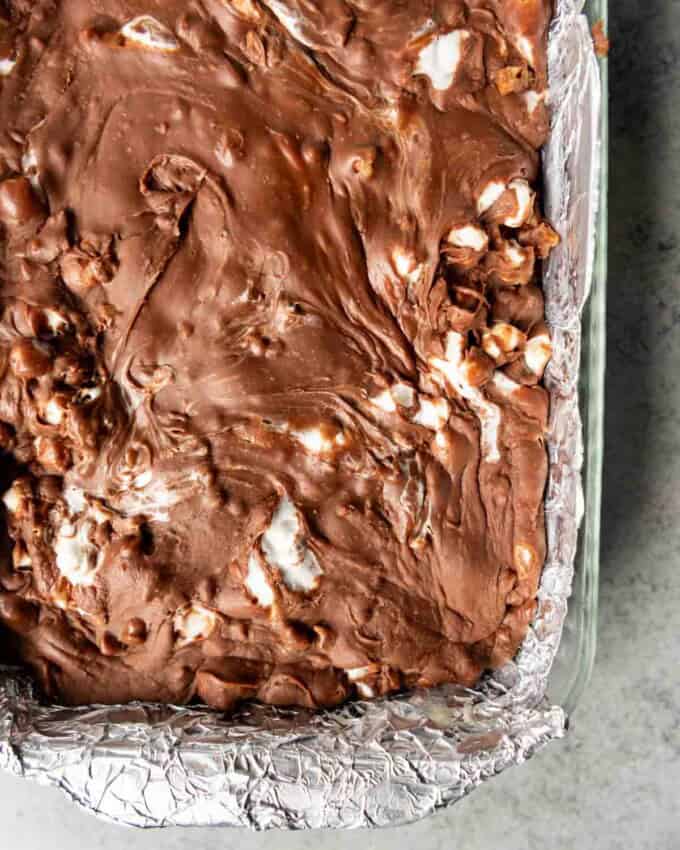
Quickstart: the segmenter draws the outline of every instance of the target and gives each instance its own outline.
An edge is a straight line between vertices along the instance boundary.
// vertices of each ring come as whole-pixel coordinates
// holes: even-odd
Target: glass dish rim
[[[606,57],[600,57],[601,102],[598,201],[596,247],[590,295],[582,318],[582,345],[579,379],[584,453],[582,475],[583,497],[583,518],[579,533],[572,592],[568,602],[568,611],[555,665],[548,683],[548,693],[551,701],[562,706],[569,718],[576,709],[591,678],[596,653],[600,549],[606,336],[608,137],[608,65]],[[601,20],[607,33],[608,13],[608,0],[585,0],[583,9],[591,24]],[[560,665],[563,669],[560,682],[554,682]]]

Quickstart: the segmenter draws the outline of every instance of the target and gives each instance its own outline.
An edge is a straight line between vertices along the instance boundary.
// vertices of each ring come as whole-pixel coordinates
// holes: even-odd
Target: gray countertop
[[[614,0],[612,11],[611,95],[612,99],[608,380],[602,570],[598,656],[591,685],[573,719],[570,736],[539,753],[532,761],[486,784],[454,808],[412,826],[394,830],[345,834],[322,832],[255,835],[241,831],[169,830],[159,832],[136,832],[101,823],[67,803],[58,792],[0,775],[1,846],[10,850],[62,850],[73,847],[137,850],[145,848],[208,848],[349,849],[358,841],[368,850],[394,847],[457,850],[535,850],[569,850],[580,845],[591,850],[677,850],[680,843],[680,683],[676,677],[680,607],[680,530],[677,519],[680,506],[680,332],[680,10],[678,0]]]

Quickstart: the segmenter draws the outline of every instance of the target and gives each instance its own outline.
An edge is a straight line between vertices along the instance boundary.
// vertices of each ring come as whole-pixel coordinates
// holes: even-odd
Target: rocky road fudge
[[[183,703],[196,699],[225,710],[245,699],[315,708],[448,681],[468,685],[513,656],[532,617],[545,548],[543,512],[549,396],[540,381],[551,353],[540,283],[540,266],[558,239],[541,215],[539,150],[548,135],[546,44],[552,9],[544,0],[0,0],[0,424],[6,555],[0,571],[0,642],[35,671],[47,698],[71,704],[139,699]]]

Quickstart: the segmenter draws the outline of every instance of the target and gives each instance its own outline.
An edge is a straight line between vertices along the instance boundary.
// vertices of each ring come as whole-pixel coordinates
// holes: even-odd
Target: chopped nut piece
[[[34,339],[21,339],[13,344],[10,353],[9,360],[12,371],[20,378],[26,380],[39,377],[48,373],[51,367],[51,353],[48,347]]]
[[[559,244],[560,240],[559,236],[556,232],[547,222],[544,221],[534,226],[522,229],[518,236],[518,240],[521,245],[532,246],[539,258],[546,259],[554,248]]]
[[[352,164],[353,170],[363,179],[370,179],[373,175],[374,167],[377,153],[375,148],[366,148],[360,155],[356,157]]]
[[[72,464],[71,454],[63,441],[55,438],[40,436],[35,440],[36,452],[36,460],[46,471],[60,474],[65,472]]]
[[[530,85],[530,73],[527,64],[516,66],[508,66],[499,70],[494,73],[492,78],[495,85],[501,95],[505,96],[512,93],[518,93],[526,91]]]
[[[605,58],[608,56],[610,48],[610,42],[605,33],[604,28],[604,21],[601,19],[593,24],[592,29],[592,34],[595,50],[598,56]]]
[[[526,285],[532,280],[534,273],[535,257],[533,248],[520,246],[517,242],[507,241],[497,245],[495,249],[489,252],[484,259],[484,267],[491,282],[495,283],[515,285]]]
[[[95,286],[109,283],[115,275],[117,264],[112,254],[108,253],[103,255],[89,254],[81,250],[73,250],[62,257],[60,263],[60,269],[62,277],[67,286],[76,292],[85,291]]]
[[[526,342],[526,337],[524,333],[512,325],[504,322],[495,322],[491,328],[483,333],[482,340],[482,347],[486,354],[491,357],[497,362],[505,362],[505,356],[521,347]]]

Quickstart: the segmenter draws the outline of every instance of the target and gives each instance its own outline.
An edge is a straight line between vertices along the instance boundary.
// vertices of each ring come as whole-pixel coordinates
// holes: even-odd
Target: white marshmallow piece
[[[173,52],[179,50],[180,44],[172,32],[156,19],[148,15],[141,15],[129,21],[121,28],[120,33],[128,40],[137,43],[146,48],[166,52]]]
[[[423,269],[422,264],[417,264],[415,256],[411,253],[397,246],[392,253],[392,259],[393,265],[399,277],[410,283],[416,283],[422,275]]]
[[[535,111],[545,99],[545,93],[543,92],[539,93],[533,90],[527,90],[522,96],[528,113],[531,117]]]
[[[346,669],[345,672],[349,681],[355,683],[358,694],[363,698],[370,699],[375,696],[375,691],[373,687],[366,682],[362,680],[366,677],[376,672],[377,667],[365,666],[367,667],[352,668]]]
[[[131,484],[134,488],[139,490],[143,489],[148,486],[151,482],[153,475],[151,469],[146,469],[137,475],[132,479]]]
[[[46,422],[56,427],[61,424],[64,415],[64,411],[63,407],[57,399],[53,398],[46,403],[44,411],[44,418]]]
[[[315,588],[323,572],[314,554],[306,545],[302,536],[303,528],[298,511],[289,496],[285,493],[273,514],[270,524],[262,536],[260,543],[262,554],[268,565],[277,571],[285,585],[291,590],[299,592],[309,592]],[[245,582],[246,588],[262,607],[270,607],[274,600],[274,593],[268,576],[261,562],[259,552],[254,551],[250,554]]]
[[[521,385],[511,379],[501,372],[495,372],[492,379],[493,386],[506,398],[510,398],[517,390],[521,389]]]
[[[37,159],[35,153],[32,149],[29,149],[22,155],[21,162],[22,171],[26,174],[37,169]]]
[[[30,148],[22,155],[21,162],[22,171],[29,181],[35,191],[42,196],[43,192],[38,176],[38,162],[34,151]]]
[[[466,399],[480,421],[481,431],[480,441],[482,458],[487,462],[497,462],[501,459],[498,444],[498,435],[501,419],[501,412],[498,406],[487,400],[481,390],[469,384],[464,364],[465,338],[459,332],[451,331],[447,335],[446,354],[445,358],[431,358],[430,363],[437,373],[447,381],[460,396]]]
[[[54,550],[57,569],[72,585],[90,586],[94,584],[96,575],[103,562],[103,553],[92,538],[97,524],[111,518],[111,512],[96,501],[89,503],[83,490],[73,485],[69,485],[64,488],[62,495],[69,510],[69,517],[61,523],[57,530],[54,542]],[[66,602],[60,606],[67,608]]]
[[[448,403],[445,399],[441,398],[430,399],[422,396],[419,401],[419,408],[412,420],[414,423],[432,430],[439,431],[447,423],[450,413],[450,408]]]
[[[309,550],[302,538],[303,527],[297,509],[288,496],[284,495],[274,513],[270,525],[261,538],[261,546],[265,559],[271,567],[277,569],[283,581],[290,590],[305,592],[313,590],[323,572],[313,552]]]
[[[429,78],[434,89],[441,91],[447,90],[452,84],[461,62],[463,46],[470,36],[469,32],[465,30],[454,30],[448,33],[437,36],[430,41],[420,50],[415,69],[415,74],[424,74]]]
[[[522,178],[517,178],[510,181],[506,186],[502,181],[494,180],[489,182],[484,188],[477,201],[477,211],[480,216],[487,212],[501,197],[507,189],[515,194],[516,202],[516,212],[506,217],[501,223],[508,227],[517,228],[522,226],[530,216],[533,209],[535,194],[526,180]]]
[[[524,353],[524,359],[529,370],[537,376],[542,376],[549,361],[552,355],[552,344],[550,338],[547,334],[538,334],[527,341]]]
[[[68,326],[68,321],[56,310],[47,308],[43,311],[47,324],[52,335],[56,335],[65,330]]]
[[[491,181],[487,184],[477,200],[477,211],[479,215],[483,215],[488,210],[496,203],[505,191],[505,184],[501,181]]]
[[[319,428],[312,428],[299,432],[294,432],[295,437],[311,452],[315,454],[320,454],[329,448],[328,442],[323,436]]]
[[[488,237],[485,231],[479,226],[469,224],[453,228],[448,232],[447,241],[456,247],[465,248],[470,248],[475,251],[480,252],[485,251],[488,246]]]
[[[97,547],[89,537],[94,529],[94,524],[89,519],[82,519],[76,522],[70,521],[63,522],[58,531],[54,546],[57,567],[62,576],[68,580],[72,585],[79,585],[88,586],[94,583],[96,573],[98,565]]]
[[[313,454],[321,456],[332,453],[336,448],[341,447],[346,444],[346,437],[342,432],[338,432],[333,438],[324,435],[320,427],[312,427],[299,430],[293,430],[290,432],[293,437],[303,445],[306,450]]]
[[[534,549],[529,544],[523,543],[517,543],[514,548],[514,555],[515,565],[521,578],[525,577],[535,564],[536,560],[536,554]]]
[[[134,469],[125,469],[121,471],[120,478],[126,485],[119,497],[119,509],[128,514],[143,514],[160,522],[168,522],[170,508],[199,491],[202,487],[200,471],[194,470],[180,479],[171,482],[147,468],[138,472]]]
[[[507,243],[504,247],[504,254],[512,266],[516,268],[520,267],[523,263],[525,258],[523,251],[517,246],[511,243]]]
[[[363,666],[365,667],[349,668],[345,670],[347,677],[350,681],[354,682],[363,678],[364,678],[374,672],[374,668],[367,666]]]
[[[245,581],[245,585],[247,589],[261,607],[269,607],[273,604],[274,596],[273,591],[268,578],[260,562],[257,554],[253,552],[249,555],[248,570]]]
[[[507,353],[515,350],[521,346],[525,339],[525,335],[516,327],[506,322],[495,322],[491,329],[484,332],[482,339],[482,347],[486,354],[496,360],[504,353]]]
[[[3,502],[8,513],[13,514],[17,512],[22,502],[23,498],[20,488],[15,484],[4,493]]]
[[[415,406],[416,394],[412,387],[403,383],[397,383],[390,388],[384,390],[377,395],[368,399],[371,403],[387,413],[393,413],[397,411],[399,405],[408,408]]]
[[[17,60],[10,58],[0,59],[0,76],[9,76],[9,75],[17,64]]]
[[[533,47],[529,39],[525,36],[519,36],[516,41],[516,46],[519,52],[531,67],[534,67],[535,60]]]
[[[370,402],[384,411],[388,413],[396,412],[397,406],[389,389],[386,389],[376,396],[370,398]]]
[[[80,488],[72,485],[70,485],[64,489],[63,494],[65,500],[72,514],[79,514],[86,510],[87,504],[84,491]]]
[[[178,610],[174,616],[173,625],[174,630],[179,636],[182,644],[187,644],[208,638],[216,626],[217,618],[215,612],[198,603],[193,603],[188,607]]]
[[[306,46],[310,47],[313,45],[304,36],[301,25],[300,20],[292,14],[285,4],[279,0],[268,0],[267,4],[273,13],[286,30],[293,38]]]
[[[492,333],[485,332],[483,336],[482,347],[486,354],[495,360],[501,357],[503,351],[496,338]]]
[[[409,408],[413,406],[415,402],[415,392],[413,388],[403,383],[396,383],[391,389],[392,397],[398,405]]]
[[[438,431],[435,436],[434,441],[436,447],[443,450],[448,449],[451,441],[449,436],[443,431]]]
[[[525,179],[520,178],[510,181],[507,188],[515,193],[517,205],[517,210],[515,214],[507,217],[503,222],[507,227],[518,228],[522,226],[530,216],[533,209],[535,194]]]

